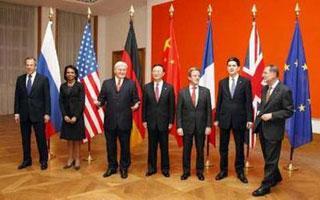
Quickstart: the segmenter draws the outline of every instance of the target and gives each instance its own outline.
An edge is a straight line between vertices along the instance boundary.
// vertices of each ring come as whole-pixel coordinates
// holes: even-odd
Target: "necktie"
[[[159,83],[156,83],[155,93],[156,101],[158,102],[160,97],[159,90]]]
[[[191,100],[192,98],[192,103],[194,106],[195,108],[196,106],[196,88],[194,85],[192,88]]]
[[[118,79],[118,81],[116,85],[117,92],[119,92],[121,87],[121,79]]]
[[[28,96],[30,94],[32,86],[32,79],[31,81],[32,75],[30,75],[32,74],[28,75],[27,86],[27,90]]]
[[[231,89],[230,93],[231,91],[231,96],[233,99],[233,96],[235,91],[236,83],[235,85],[235,80],[236,79],[232,78]]]
[[[272,87],[269,87],[267,93],[266,98],[266,102],[268,102],[270,98],[272,89]]]

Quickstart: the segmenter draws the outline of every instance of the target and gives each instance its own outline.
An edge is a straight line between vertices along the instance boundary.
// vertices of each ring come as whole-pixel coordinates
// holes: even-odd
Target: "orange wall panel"
[[[180,80],[182,86],[187,85],[187,71],[189,67],[195,65],[201,67],[205,36],[206,32],[207,8],[210,2],[213,7],[212,19],[213,23],[214,55],[216,74],[216,87],[219,80],[227,75],[225,61],[230,56],[235,56],[239,57],[243,64],[245,58],[252,21],[251,10],[253,4],[255,2],[258,10],[257,17],[257,23],[265,64],[277,64],[281,70],[280,78],[283,78],[283,67],[287,57],[294,29],[295,16],[294,9],[296,0],[261,0],[257,1],[249,0],[217,0],[213,1],[205,0],[177,0],[173,2],[175,10],[174,15],[174,25],[181,66]],[[299,19],[302,32],[308,68],[311,94],[312,112],[313,117],[320,118],[320,97],[319,83],[317,79],[320,74],[319,59],[318,55],[320,51],[320,1],[316,0],[300,0],[301,13]],[[164,40],[168,36],[169,26],[169,11],[170,2],[158,5],[152,7],[152,64],[158,63],[162,63],[162,53]]]

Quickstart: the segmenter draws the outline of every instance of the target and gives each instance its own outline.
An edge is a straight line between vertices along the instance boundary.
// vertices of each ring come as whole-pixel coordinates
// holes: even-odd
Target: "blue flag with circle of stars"
[[[292,91],[294,106],[295,111],[292,117],[287,120],[286,125],[286,130],[292,147],[296,148],[312,141],[311,107],[309,85],[308,71],[303,44],[302,37],[299,25],[299,21],[296,19],[295,29],[287,61],[285,65],[284,78],[284,84],[288,86]]]

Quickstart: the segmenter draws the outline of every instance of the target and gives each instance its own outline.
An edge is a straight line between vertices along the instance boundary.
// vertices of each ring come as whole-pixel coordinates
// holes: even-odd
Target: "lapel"
[[[227,91],[227,93],[230,99],[232,99],[232,98],[229,86],[229,76],[225,82],[224,82],[223,86],[225,91]]]
[[[165,92],[166,92],[167,88],[167,86],[165,82],[163,82],[163,83],[160,95],[158,103],[160,102],[163,97]]]
[[[233,97],[235,97],[240,87],[242,86],[243,82],[242,78],[243,77],[239,76],[237,81],[236,84],[235,91]]]
[[[22,87],[23,85],[22,89],[23,88],[25,93],[27,94],[27,91],[26,84],[27,86],[26,81],[27,74],[25,74],[22,79],[22,85],[23,83]]]
[[[119,93],[123,90],[127,82],[127,80],[128,79],[124,78],[122,84],[120,88]],[[112,86],[115,92],[118,93],[117,91],[116,84],[116,78],[114,77],[112,82],[113,86]]]
[[[155,103],[157,103],[155,95],[154,86],[154,82],[153,80],[150,86],[152,86],[150,88],[150,92]]]
[[[195,109],[197,108],[193,105],[191,96],[190,91],[189,85],[186,89],[187,96],[186,100],[187,99],[190,105],[193,109]],[[198,84],[198,99],[197,106],[198,106],[200,94],[200,88]]]
[[[36,75],[34,79],[34,81],[31,88],[30,97],[32,95],[34,90],[38,84],[39,80],[39,76],[37,72]]]
[[[270,106],[270,103],[274,100],[277,95],[279,95],[280,88],[280,84],[282,83],[279,82],[273,91],[270,97],[269,96],[269,101],[265,103],[265,107],[266,109],[269,104]],[[265,102],[266,100],[266,93],[265,95]]]

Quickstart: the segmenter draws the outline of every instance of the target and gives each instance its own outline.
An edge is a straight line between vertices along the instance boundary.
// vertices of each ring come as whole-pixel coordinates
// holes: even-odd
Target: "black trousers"
[[[235,143],[236,151],[235,164],[235,168],[237,173],[243,173],[244,163],[244,136],[245,130],[234,130],[233,128],[233,134]],[[224,129],[220,128],[220,144],[219,148],[220,158],[220,170],[223,171],[227,172],[228,170],[228,148],[230,139],[230,135],[231,129]]]
[[[148,171],[157,171],[157,153],[158,145],[160,146],[161,154],[161,170],[164,171],[169,171],[169,162],[168,141],[168,130],[162,131],[159,130],[157,126],[156,125],[155,129],[148,128]]]
[[[120,146],[120,169],[124,169],[122,170],[128,169],[131,163],[130,146],[130,140],[131,130],[119,130],[119,128],[114,129],[116,130],[105,131],[106,142],[107,148],[107,152],[108,168],[111,169],[117,169],[118,167],[117,154],[117,138],[119,138]]]
[[[47,163],[48,159],[48,152],[45,134],[45,126],[44,122],[32,122],[28,119],[27,121],[20,121],[20,126],[22,139],[23,155],[23,161],[27,162],[32,161],[31,154],[31,132],[32,134],[31,128],[33,127],[35,134],[38,149],[39,155],[39,162],[42,163]]]
[[[282,179],[280,171],[278,165],[281,151],[281,147],[282,141],[283,140],[275,141],[268,140],[264,137],[262,132],[260,132],[259,137],[263,154],[264,160],[265,160],[264,173],[264,181],[263,179],[262,184],[266,187],[271,187],[272,184]]]
[[[184,132],[183,139],[183,172],[186,173],[190,173],[191,155],[192,148],[193,142],[193,138],[195,139],[196,151],[196,167],[197,173],[203,173],[204,165],[204,151],[205,133],[203,132],[199,132],[195,130],[193,133],[188,133]]]

